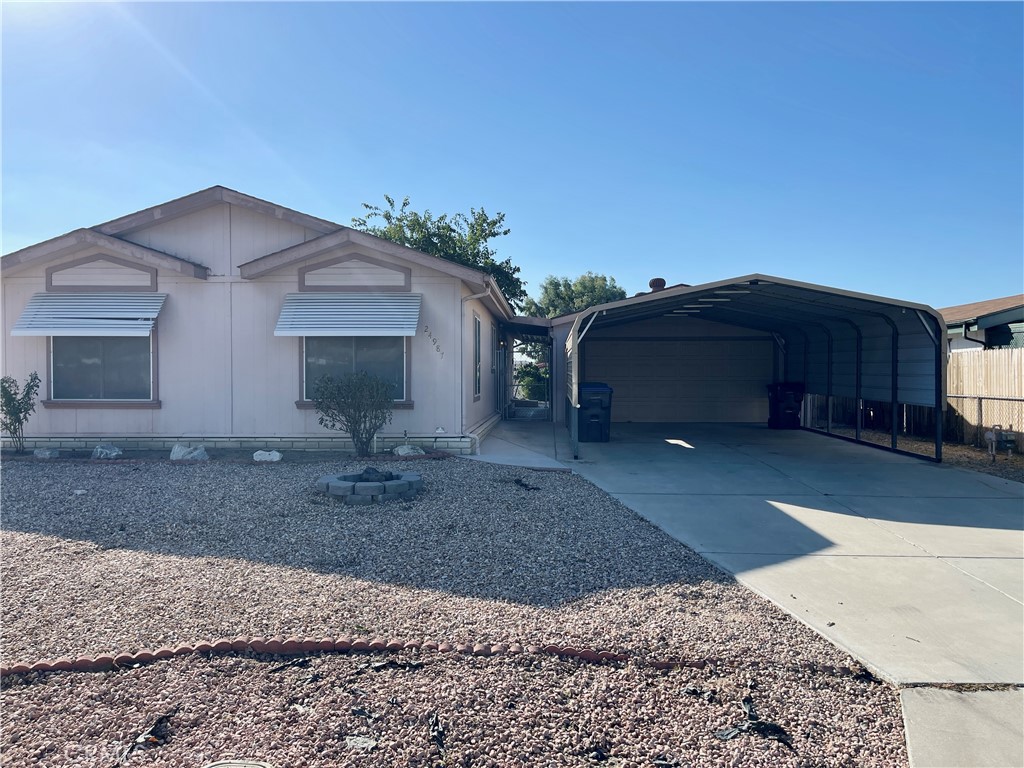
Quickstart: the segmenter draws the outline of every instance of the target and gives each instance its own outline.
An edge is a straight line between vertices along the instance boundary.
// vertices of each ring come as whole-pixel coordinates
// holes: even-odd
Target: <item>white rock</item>
[[[253,460],[259,462],[276,462],[281,460],[284,456],[277,450],[269,451],[258,450],[253,455]]]
[[[371,737],[360,735],[349,735],[345,737],[347,746],[352,749],[365,750],[373,750],[378,744],[377,740]]]
[[[123,452],[120,448],[112,444],[99,444],[94,449],[91,456],[92,459],[112,459],[121,456]]]
[[[192,447],[181,444],[176,444],[171,448],[170,460],[184,460],[203,461],[210,459],[203,445]]]
[[[424,455],[425,451],[417,446],[409,445],[399,445],[393,449],[393,454],[399,456]]]
[[[60,450],[53,448],[38,448],[33,451],[34,457],[44,459],[59,458],[60,454]]]

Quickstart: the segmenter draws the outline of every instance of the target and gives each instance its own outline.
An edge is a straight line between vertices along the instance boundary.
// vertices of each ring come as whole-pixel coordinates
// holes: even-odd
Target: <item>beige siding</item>
[[[318,425],[316,411],[295,407],[301,393],[301,339],[273,336],[284,295],[298,290],[298,264],[256,280],[241,280],[235,266],[316,235],[299,226],[222,203],[201,211],[151,225],[127,236],[133,242],[210,266],[213,274],[205,281],[162,270],[158,274],[159,291],[169,294],[156,325],[160,408],[39,408],[28,423],[28,436],[42,439],[110,437],[167,439],[188,436],[213,440],[335,436]],[[381,437],[400,438],[404,433],[430,441],[441,427],[440,446],[496,411],[490,362],[490,312],[478,301],[462,307],[463,283],[448,274],[373,251],[367,255],[411,271],[411,291],[424,294],[419,327],[410,341],[410,376],[407,396],[415,408],[394,410],[393,423],[382,430]],[[99,250],[91,246],[3,280],[3,371],[23,380],[30,370],[46,373],[46,338],[10,336],[10,331],[33,293],[45,290],[45,268],[93,255]],[[404,272],[383,269],[369,262],[349,262],[326,277],[352,287],[404,278]],[[483,397],[473,402],[471,377],[465,371],[472,366],[472,310],[479,312],[482,322]],[[97,286],[122,284],[129,275],[99,265],[91,270],[69,269],[70,279],[84,279]],[[345,254],[345,248],[316,256],[321,262]],[[464,412],[460,398],[469,399]]]
[[[46,339],[41,337],[10,337],[10,330],[17,321],[33,294],[45,290],[45,281],[41,269],[35,276],[24,275],[3,279],[3,374],[14,376],[22,384],[30,372],[35,371],[45,380],[46,364]],[[30,429],[35,427],[36,422],[45,420],[38,408],[30,420]],[[39,399],[45,399],[47,382],[44,380],[40,390]]]
[[[230,243],[231,261],[234,275],[239,265],[260,257],[304,242],[311,237],[306,228],[244,208],[230,205],[231,233]]]
[[[411,396],[415,403],[415,411],[403,413],[400,421],[396,413],[395,427],[400,430],[402,423],[413,423],[426,434],[435,434],[438,427],[444,428],[444,434],[452,435],[461,433],[461,414],[459,408],[460,383],[457,374],[461,357],[461,342],[458,318],[460,309],[458,281],[448,277],[441,277],[414,271],[412,289],[423,294],[418,334],[413,338]]]
[[[214,276],[231,274],[230,245],[231,205],[220,204],[167,221],[159,221],[136,231],[119,235],[123,239],[175,256],[202,264],[208,267]]]
[[[374,287],[378,286],[401,287],[405,285],[405,275],[401,272],[378,265],[352,259],[348,261],[312,270],[306,273],[306,285],[310,287]]]
[[[463,405],[465,416],[464,431],[468,431],[490,418],[498,411],[498,400],[496,390],[496,378],[492,371],[492,357],[490,328],[493,316],[480,299],[466,301],[462,325],[464,355],[461,367],[463,374]],[[474,312],[481,320],[481,389],[479,399],[474,395]],[[463,292],[464,296],[473,295],[464,287]]]
[[[157,321],[157,336],[161,409],[153,411],[153,431],[157,434],[188,434],[213,435],[230,433],[231,372],[230,317],[230,284],[222,282],[183,281],[174,283],[162,278],[161,289],[170,294]]]
[[[99,260],[52,272],[52,284],[55,288],[66,287],[92,287],[99,286],[108,287],[112,286],[121,287],[148,287],[150,283],[150,277],[148,273],[108,261]]]
[[[306,431],[302,425],[303,419],[295,404],[299,397],[300,339],[292,337],[275,337],[273,333],[284,295],[296,291],[295,282],[271,281],[232,283],[231,302],[233,319],[231,348],[233,353],[232,377],[233,383],[232,434],[252,435],[256,434],[283,435]]]

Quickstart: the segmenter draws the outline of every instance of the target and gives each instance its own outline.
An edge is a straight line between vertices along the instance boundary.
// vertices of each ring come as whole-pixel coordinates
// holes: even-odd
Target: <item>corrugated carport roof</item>
[[[595,326],[610,325],[672,314],[687,314],[719,322],[768,330],[780,330],[800,325],[805,322],[856,321],[860,318],[884,317],[917,330],[924,328],[938,338],[944,331],[944,321],[937,311],[926,305],[806,283],[762,274],[752,275],[693,286],[677,286],[590,308],[579,313],[554,319],[554,323],[583,320],[596,313]]]
[[[598,306],[551,321],[556,325],[572,322],[566,349],[572,361],[573,347],[584,339],[589,329],[660,317],[690,317],[771,332],[782,346],[799,351],[803,371],[787,371],[788,379],[804,381],[810,391],[837,395],[943,408],[945,397],[945,322],[935,309],[925,305],[759,274],[691,286],[677,286]],[[568,396],[574,406],[578,404],[578,395],[570,378]]]

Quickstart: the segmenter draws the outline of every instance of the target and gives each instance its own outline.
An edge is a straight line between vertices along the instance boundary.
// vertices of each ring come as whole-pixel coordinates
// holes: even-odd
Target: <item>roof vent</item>
[[[666,282],[664,278],[656,277],[649,280],[649,286],[652,292],[662,291],[666,286]]]

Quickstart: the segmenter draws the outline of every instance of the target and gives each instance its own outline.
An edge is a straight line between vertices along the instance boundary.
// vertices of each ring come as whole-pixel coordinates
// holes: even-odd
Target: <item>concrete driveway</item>
[[[802,431],[775,431],[759,425],[613,424],[611,443],[581,443],[579,461],[574,460],[559,426],[506,424],[482,447],[483,459],[530,450],[568,466],[873,668],[901,688],[911,762],[914,766],[1024,766],[1024,612],[1024,485]],[[936,684],[987,684],[996,690],[964,691]]]

